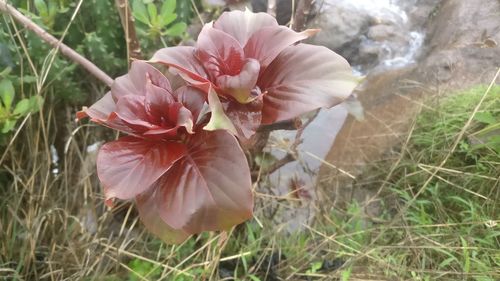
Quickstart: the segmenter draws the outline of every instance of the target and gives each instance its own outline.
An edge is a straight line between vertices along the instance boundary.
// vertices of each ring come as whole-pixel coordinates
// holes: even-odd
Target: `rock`
[[[373,40],[376,41],[386,41],[391,39],[395,37],[402,37],[401,33],[397,31],[397,28],[393,25],[379,24],[377,25],[372,26],[368,29],[367,36],[368,38]]]
[[[321,28],[321,32],[311,39],[313,44],[322,45],[341,53],[343,49],[354,44],[359,45],[360,40],[360,36],[366,33],[368,27],[373,20],[369,13],[364,11],[359,11],[352,8],[340,6],[327,6],[320,11],[316,18],[311,21],[308,25],[311,28]]]
[[[325,165],[319,170],[318,183],[321,189],[317,192],[321,202],[332,202],[337,207],[344,207],[354,200],[361,203],[367,216],[371,218],[381,211],[377,203],[378,189],[382,185],[369,178],[371,168],[382,161],[393,161],[399,154],[397,147],[404,142],[411,123],[417,113],[423,99],[433,95],[439,95],[444,91],[451,93],[455,90],[464,89],[476,84],[490,83],[500,65],[500,48],[490,41],[498,42],[500,38],[500,0],[468,1],[446,0],[441,2],[436,10],[432,10],[428,16],[431,20],[426,23],[429,33],[424,46],[425,50],[413,65],[397,69],[371,71],[361,86],[357,88],[359,98],[365,110],[365,120],[360,122],[349,116],[344,126],[338,134],[326,160],[339,169],[333,169]],[[357,177],[356,182],[338,171],[342,169]],[[365,53],[375,54],[375,50],[366,47]]]

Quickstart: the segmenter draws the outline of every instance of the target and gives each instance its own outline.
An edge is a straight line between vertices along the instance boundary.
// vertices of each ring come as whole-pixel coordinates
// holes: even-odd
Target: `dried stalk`
[[[276,2],[278,1],[274,0],[268,0],[267,11],[267,13],[271,15],[276,18]]]
[[[294,21],[292,25],[293,29],[297,31],[301,31],[305,28],[309,14],[310,14],[312,6],[312,0],[299,0],[297,8],[295,14]]]
[[[259,174],[271,174],[285,165],[297,159],[298,153],[297,148],[302,142],[302,135],[306,127],[315,119],[319,112],[317,109],[312,116],[303,124],[298,124],[296,120],[290,121],[295,123],[295,124],[300,127],[296,127],[297,131],[294,141],[290,147],[288,153],[282,158],[278,160],[274,163],[270,167],[263,171],[252,171],[252,175],[255,179]],[[269,131],[277,129],[272,129],[266,132],[269,137]],[[282,122],[280,123],[286,124],[286,122]]]
[[[122,26],[125,34],[127,46],[127,56],[129,65],[131,61],[140,59],[142,58],[140,44],[136,34],[135,24],[135,20],[132,14],[127,0],[115,0],[115,4],[118,10],[121,21]]]
[[[13,7],[11,5],[7,4],[5,0],[0,0],[0,11],[12,17],[16,21],[21,24],[26,28],[32,31],[39,37],[54,48],[59,50],[62,54],[74,62],[80,65],[84,68],[91,74],[99,80],[106,84],[106,85],[111,86],[113,82],[112,78],[90,61],[63,43],[59,40],[48,33],[28,18],[22,14]]]

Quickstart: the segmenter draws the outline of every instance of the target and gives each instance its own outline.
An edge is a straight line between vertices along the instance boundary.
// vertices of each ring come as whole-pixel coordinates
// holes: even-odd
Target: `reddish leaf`
[[[324,47],[305,44],[299,44],[287,48],[279,54],[262,75],[259,84],[260,88],[267,92],[264,96],[263,117],[263,124],[268,124],[293,118],[305,113],[321,107],[331,107],[341,102],[349,96],[357,83],[355,78],[347,61],[339,55]]]
[[[150,119],[151,123],[157,124],[166,129],[183,126],[188,132],[192,133],[193,125],[193,117],[190,111],[179,102],[175,100],[173,95],[163,89],[148,83],[145,102],[146,111]]]
[[[220,75],[234,75],[238,74],[243,66],[244,56],[242,47],[234,38],[222,31],[216,29],[212,27],[212,22],[204,26],[197,39],[196,54],[198,60],[204,65],[205,71],[206,69],[213,80]]]
[[[285,26],[269,26],[256,31],[249,39],[244,48],[246,57],[249,58],[253,58],[258,60],[263,68],[267,67],[276,57],[282,51],[289,46],[301,40],[303,40],[313,35],[319,31],[310,29],[299,33]]]
[[[194,47],[184,46],[173,47],[165,48],[158,50],[153,56],[150,61],[153,62],[164,64],[178,70],[176,73],[180,75],[188,82],[194,85],[203,84],[208,83],[207,76],[203,67],[198,60],[194,55],[195,51]]]
[[[151,123],[161,124],[165,117],[171,117],[166,120],[168,121],[172,121],[176,120],[175,116],[169,116],[170,111],[172,111],[168,108],[176,102],[173,95],[165,90],[150,83],[147,83],[146,88],[144,104],[144,108]]]
[[[153,124],[149,121],[148,115],[145,108],[145,96],[133,95],[126,95],[128,96],[121,97],[117,103],[116,114],[123,121],[136,132],[142,133],[148,130],[161,128],[160,126]]]
[[[77,112],[77,118],[82,119],[88,117],[90,117],[92,121],[102,122],[108,119],[109,115],[116,110],[116,105],[112,97],[110,92],[108,92],[100,99],[89,108],[84,107],[82,111]]]
[[[227,75],[223,75],[219,76],[216,80],[218,86],[223,90],[225,94],[232,97],[241,103],[247,103],[250,98],[251,100],[252,91],[256,84],[259,74],[260,69],[260,65],[258,61],[254,59],[247,59],[247,60],[242,69],[241,68],[241,72],[233,76]]]
[[[214,28],[221,30],[230,35],[234,38],[239,42],[241,46],[245,46],[250,37],[258,30],[264,27],[271,26],[278,26],[276,19],[268,14],[264,13],[253,13],[248,10],[244,11],[238,11],[224,12],[213,24]]]
[[[106,94],[89,108],[83,107],[82,111],[77,112],[77,119],[82,119],[88,117],[90,117],[93,122],[118,130],[128,133],[132,133],[132,130],[113,113],[116,109],[116,105],[112,97],[111,92],[109,92]]]
[[[246,158],[237,141],[233,136],[224,131],[207,132],[199,130],[191,139],[188,144],[188,153],[181,159],[155,184],[155,188],[159,189],[157,200],[160,215],[166,223],[176,229],[181,229],[191,234],[209,230],[225,230],[248,219],[252,216],[253,201],[251,187],[250,173]]]
[[[111,88],[113,98],[116,102],[121,97],[128,95],[145,95],[146,86],[149,80],[153,84],[170,92],[171,88],[170,84],[166,77],[157,69],[144,61],[133,61],[129,73],[123,76],[116,78]]]
[[[183,86],[176,90],[175,93],[177,100],[187,108],[192,114],[194,123],[198,120],[199,116],[202,111],[205,104],[206,98],[206,94],[203,92],[193,87],[187,86]]]
[[[173,142],[153,141],[149,141],[134,137],[129,136],[120,138],[119,140],[107,143],[100,149],[97,159],[97,170],[99,178],[104,186],[106,198],[111,198],[130,199],[146,190],[171,167],[174,162],[186,154],[186,147],[182,144]]]
[[[181,243],[191,235],[182,230],[176,230],[171,227],[164,222],[161,218],[158,213],[158,209],[156,204],[157,190],[156,189],[152,189],[136,197],[136,203],[139,213],[140,218],[143,223],[148,231],[149,231],[164,241],[168,243]]]

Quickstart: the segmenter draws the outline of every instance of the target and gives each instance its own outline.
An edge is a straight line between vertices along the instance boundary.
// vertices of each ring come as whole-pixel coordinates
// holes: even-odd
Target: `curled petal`
[[[148,130],[162,128],[159,126],[154,124],[149,121],[149,117],[145,107],[145,96],[133,95],[126,95],[128,96],[121,97],[117,104],[116,115],[131,128],[136,132],[140,133],[144,132]]]
[[[212,27],[212,23],[207,23],[203,28],[198,37],[196,55],[205,68],[208,72],[208,75],[214,78],[220,75],[235,75],[239,73],[244,63],[244,55],[242,47],[234,38],[222,31]]]
[[[156,68],[144,61],[133,61],[129,73],[123,76],[116,78],[111,88],[113,98],[116,102],[120,98],[127,95],[145,95],[146,87],[149,80],[155,85],[171,93],[171,86],[167,78]]]
[[[77,118],[82,119],[88,117],[90,117],[92,121],[102,122],[108,119],[111,113],[116,110],[116,105],[112,97],[110,92],[108,92],[100,99],[89,108],[84,107],[82,111],[77,112]]]
[[[357,79],[352,75],[352,71],[347,61],[339,55],[325,47],[303,44],[289,47],[282,51],[263,73],[259,82],[260,88],[265,92],[264,96],[263,117],[262,124],[268,124],[293,118],[305,113],[321,107],[331,107],[346,99],[357,85]]]
[[[254,13],[248,10],[243,11],[238,11],[224,12],[213,24],[214,28],[221,30],[230,35],[234,38],[239,42],[241,46],[245,46],[250,37],[258,30],[264,27],[269,26],[278,26],[276,19],[268,14],[264,13]]]
[[[145,191],[172,166],[174,162],[186,154],[186,147],[182,144],[174,142],[152,141],[148,141],[131,136],[127,136],[112,142],[106,143],[100,150],[97,157],[97,168],[98,176],[104,187],[105,195],[107,199],[113,198],[130,199]]]
[[[156,202],[156,198],[158,195],[158,189],[151,189],[136,197],[136,205],[138,209],[140,219],[145,226],[147,230],[154,234],[167,243],[177,244],[181,243],[191,235],[182,230],[178,230],[174,229],[165,223],[161,218],[158,213]]]
[[[194,85],[203,84],[208,83],[207,76],[203,67],[198,60],[194,55],[195,51],[194,47],[184,46],[173,47],[165,48],[158,50],[153,56],[150,61],[163,64],[171,67],[177,70],[176,72],[184,78],[188,82]]]
[[[309,29],[302,32],[297,32],[285,26],[269,26],[256,31],[249,39],[244,48],[245,54],[248,58],[253,58],[258,60],[263,68],[267,67],[276,57],[279,53],[289,46],[301,40],[303,40],[317,33],[320,30],[315,30]]]
[[[225,230],[252,217],[253,201],[249,168],[246,158],[236,139],[225,131],[206,132],[201,131],[194,134],[188,144],[188,154],[177,162],[154,186],[160,190],[156,201],[159,208],[159,215],[167,224],[176,229],[181,229],[190,234],[198,233],[204,231]]]
[[[85,107],[81,111],[77,112],[77,119],[81,119],[83,118],[90,117],[93,122],[112,128],[118,130],[128,133],[133,131],[113,113],[116,109],[116,104],[112,97],[111,92],[109,92],[100,99],[89,108]]]
[[[157,124],[161,123],[162,119],[165,115],[165,111],[167,111],[170,105],[176,102],[173,95],[165,90],[152,84],[147,82],[144,103],[144,107],[148,118],[151,123],[155,123]],[[175,121],[175,119],[171,121]]]
[[[233,97],[240,103],[247,103],[251,98],[251,94],[252,90],[255,86],[258,78],[260,69],[260,65],[258,61],[253,59],[248,59],[242,69],[240,73],[233,76],[227,75],[222,75],[217,78],[217,84],[222,90],[226,94]]]
[[[165,132],[171,132],[174,137],[178,127],[185,127],[188,132],[192,133],[193,125],[193,117],[190,111],[179,102],[176,101],[173,95],[163,89],[148,83],[145,101],[145,108],[150,122],[161,126]]]
[[[182,104],[190,111],[191,111],[194,122],[198,120],[200,116],[199,116],[203,109],[205,104],[206,98],[206,94],[199,90],[193,87],[187,86],[183,86],[176,90],[175,93],[177,100]]]

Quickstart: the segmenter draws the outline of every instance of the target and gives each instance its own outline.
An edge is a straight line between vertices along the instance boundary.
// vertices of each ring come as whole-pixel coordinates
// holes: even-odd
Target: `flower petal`
[[[303,40],[317,33],[319,30],[308,29],[302,32],[297,32],[285,26],[270,26],[257,30],[250,38],[244,48],[245,54],[247,58],[253,58],[258,60],[263,68],[267,67],[278,55],[282,51],[289,46],[301,40]]]
[[[146,85],[149,80],[155,85],[166,90],[166,91],[171,92],[171,86],[167,78],[157,69],[145,61],[133,61],[129,73],[123,76],[116,78],[111,88],[111,90],[114,100],[117,101],[121,97],[128,95],[145,95]]]
[[[111,198],[130,199],[145,191],[173,165],[173,163],[186,154],[186,147],[182,144],[174,142],[148,141],[135,137],[127,136],[112,142],[106,143],[100,150],[97,157],[97,168],[98,176],[104,187],[105,195],[107,199]]]
[[[254,13],[248,10],[242,11],[237,11],[225,12],[214,22],[213,27],[217,29],[221,30],[230,35],[234,38],[239,42],[241,46],[245,46],[250,37],[258,30],[264,27],[269,26],[278,26],[276,19],[268,14],[264,13]]]
[[[263,73],[258,83],[264,94],[263,118],[262,123],[268,124],[293,118],[305,113],[321,107],[331,107],[341,102],[349,96],[357,84],[357,79],[352,75],[352,71],[347,61],[339,55],[325,47],[306,44],[300,44],[289,47],[282,51]]]
[[[207,132],[199,130],[188,143],[188,154],[177,162],[156,184],[154,188],[159,188],[159,195],[156,200],[159,208],[159,214],[166,223],[176,229],[182,229],[188,233],[192,234],[204,231],[225,230],[252,217],[253,201],[249,168],[246,158],[236,139],[228,133],[224,131]]]
[[[176,69],[178,74],[182,76],[186,81],[194,85],[206,83],[208,82],[206,73],[203,67],[195,56],[195,48],[187,46],[177,46],[175,47],[170,47],[161,49],[156,52],[153,56],[150,61],[167,65]]]
[[[184,241],[191,235],[182,230],[178,230],[174,229],[165,223],[161,218],[158,213],[156,202],[156,198],[158,195],[157,189],[152,189],[136,197],[136,203],[140,218],[146,229],[167,243],[176,244],[182,243]]]
[[[212,27],[212,23],[205,24],[197,39],[196,52],[195,54],[200,62],[202,63],[209,76],[213,79],[221,75],[237,75],[241,70],[244,63],[244,54],[242,46],[232,37],[228,34]]]

